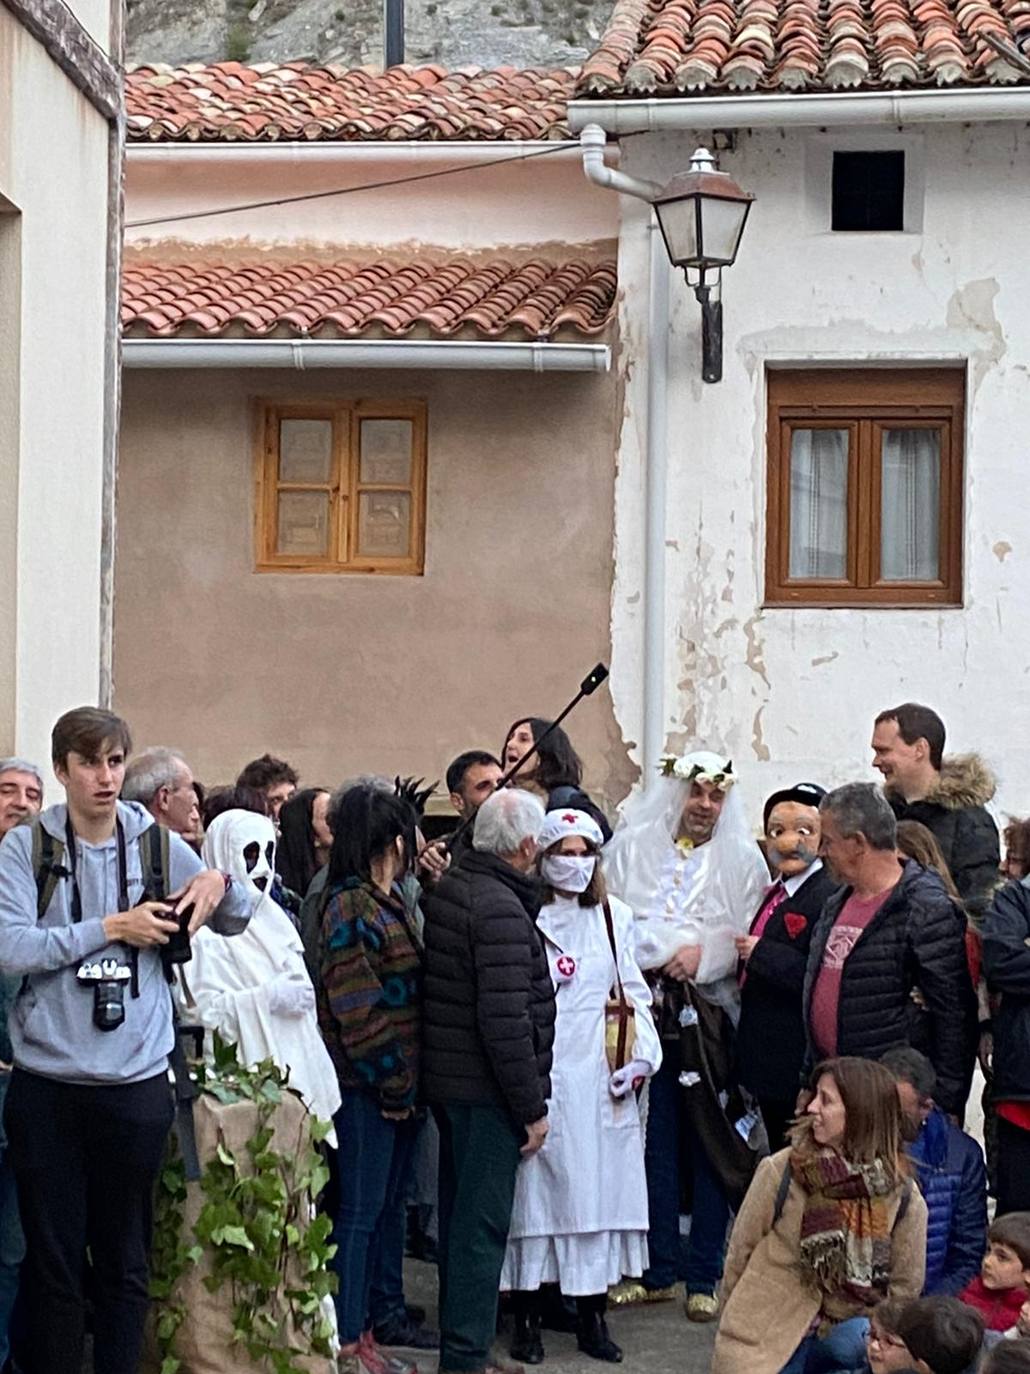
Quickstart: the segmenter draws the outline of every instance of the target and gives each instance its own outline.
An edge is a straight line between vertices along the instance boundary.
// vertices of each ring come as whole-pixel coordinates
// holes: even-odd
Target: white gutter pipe
[[[634,177],[606,165],[606,154],[608,148],[606,131],[597,123],[592,122],[582,126],[579,143],[584,172],[588,180],[597,185],[639,199],[652,202],[662,189],[659,184]]]
[[[644,577],[643,617],[644,621],[642,767],[645,788],[652,779],[665,746],[664,690],[665,662],[665,559],[667,504],[667,382],[670,280],[670,263],[653,214],[649,223],[650,241],[647,398],[645,462]],[[585,175],[592,184],[651,203],[661,190],[659,184],[636,178],[605,165],[606,133],[597,123],[590,123],[581,129],[580,140]]]
[[[490,163],[541,158],[546,160],[567,161],[579,157],[579,143],[571,140],[500,141],[400,141],[386,140],[370,142],[321,141],[287,142],[152,142],[130,141],[125,147],[129,165],[175,162],[195,162],[207,167],[228,164],[258,164],[265,166],[329,163]],[[608,155],[618,156],[618,149],[614,145]]]
[[[1010,89],[942,90],[914,90],[894,92],[844,92],[820,94],[779,93],[677,98],[579,100],[568,106],[570,127],[575,131],[597,126],[614,135],[670,130],[722,129],[795,126],[888,125],[945,121],[956,122],[1030,121],[1030,86]]]
[[[656,775],[666,740],[664,700],[666,626],[665,621],[665,577],[667,498],[667,385],[669,333],[670,263],[659,227],[653,215],[650,224],[650,279],[646,465],[645,478],[646,513],[644,575],[644,677],[643,762],[645,782]]]
[[[121,344],[125,368],[274,368],[302,370],[332,368],[505,370],[543,372],[553,371],[603,373],[610,369],[610,347],[603,344],[402,340],[218,339],[213,340],[128,338]]]

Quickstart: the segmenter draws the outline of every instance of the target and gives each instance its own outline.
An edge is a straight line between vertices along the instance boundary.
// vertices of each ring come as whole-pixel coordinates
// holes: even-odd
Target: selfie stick
[[[609,670],[604,664],[598,663],[592,671],[584,678],[576,695],[526,752],[498,780],[495,790],[500,791],[517,775],[527,761],[537,753],[541,745],[561,724],[583,699],[593,694],[609,675]],[[446,847],[449,851],[474,821],[476,813],[472,814],[447,838]]]

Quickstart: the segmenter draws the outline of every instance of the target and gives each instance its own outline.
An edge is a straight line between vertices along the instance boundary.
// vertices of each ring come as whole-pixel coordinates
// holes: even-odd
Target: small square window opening
[[[832,172],[832,231],[871,232],[900,231],[904,229],[905,151],[834,152]]]

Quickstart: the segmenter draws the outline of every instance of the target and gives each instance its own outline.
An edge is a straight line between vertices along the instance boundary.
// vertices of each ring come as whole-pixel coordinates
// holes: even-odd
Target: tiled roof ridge
[[[1030,46],[1030,0],[617,0],[599,47],[586,62],[577,84],[576,97],[618,95],[641,96],[780,91],[959,87],[1014,83],[1027,80],[982,37],[991,32],[1022,50]]]
[[[437,64],[403,64],[385,69],[302,62],[244,64],[230,62],[171,65],[153,62],[130,66],[126,76],[127,135],[130,142],[461,140],[548,140],[567,137],[566,111],[579,69],[574,67],[444,67]]]
[[[580,258],[557,262],[537,256],[516,262],[500,256],[463,255],[367,260],[280,260],[241,256],[227,263],[199,262],[157,263],[135,254],[123,264],[122,327],[126,335],[160,337],[191,336],[298,337],[359,337],[375,331],[396,339],[421,331],[443,338],[472,333],[489,339],[520,334],[539,341],[552,338],[563,328],[587,337],[603,333],[615,312],[616,272],[614,260],[590,261]]]

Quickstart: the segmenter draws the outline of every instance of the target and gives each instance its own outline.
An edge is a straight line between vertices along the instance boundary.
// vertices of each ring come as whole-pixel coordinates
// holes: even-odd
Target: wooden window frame
[[[376,400],[283,402],[262,400],[255,403],[255,569],[260,572],[423,575],[425,560],[426,475],[427,457],[427,406],[423,400],[381,401]],[[359,495],[366,491],[402,491],[411,495],[409,555],[403,558],[358,555]],[[373,484],[360,482],[360,444],[361,422],[370,419],[410,420],[412,427],[412,470],[409,484]],[[279,475],[279,422],[292,419],[324,420],[332,423],[332,457],[328,483],[281,482]],[[325,557],[290,555],[277,552],[280,491],[329,491],[329,550]]]
[[[915,369],[770,369],[767,374],[767,506],[765,607],[956,607],[962,605],[962,544],[963,536],[965,371],[962,367]],[[886,581],[879,577],[882,469],[878,437],[885,427],[938,427],[942,432],[939,527],[940,578],[931,582]],[[847,578],[843,580],[790,578],[790,435],[794,428],[848,428],[851,432],[849,451]]]

